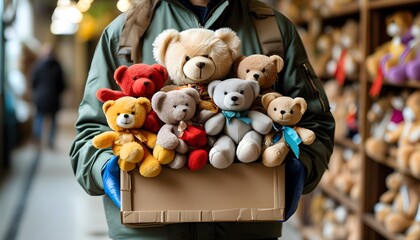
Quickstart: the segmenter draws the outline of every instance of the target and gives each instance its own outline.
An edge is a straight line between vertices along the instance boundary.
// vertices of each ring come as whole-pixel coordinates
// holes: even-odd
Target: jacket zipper
[[[327,107],[322,99],[321,94],[319,89],[314,82],[314,78],[313,80],[312,75],[308,66],[304,62],[303,67],[304,67],[310,83],[312,87],[315,91],[317,95],[317,97],[322,106],[324,112],[328,111],[327,110]]]

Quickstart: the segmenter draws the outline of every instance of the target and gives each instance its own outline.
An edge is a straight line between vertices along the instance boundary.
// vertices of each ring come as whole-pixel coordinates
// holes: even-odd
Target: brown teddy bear
[[[398,166],[402,169],[408,170],[412,172],[415,176],[420,176],[420,91],[418,90],[410,94],[407,99],[403,112],[404,122],[399,125],[394,131],[389,131],[385,136],[385,140],[389,143],[398,143],[397,157],[396,161]]]
[[[233,65],[235,72],[236,78],[247,80],[253,80],[257,81],[260,87],[260,94],[254,102],[254,109],[258,110],[262,110],[261,100],[261,96],[266,93],[274,91],[273,86],[277,78],[279,72],[283,69],[284,65],[284,61],[280,56],[276,55],[267,56],[262,54],[255,54],[253,55],[240,57]]]
[[[173,29],[168,29],[159,34],[153,42],[153,53],[156,61],[166,67],[170,78],[174,85],[165,86],[162,90],[167,91],[181,87],[194,87],[200,94],[200,112],[197,117],[197,121],[202,123],[210,117],[218,112],[218,108],[213,103],[208,95],[207,87],[208,83],[214,80],[222,80],[229,76],[233,64],[241,54],[241,41],[234,31],[228,28],[221,28],[214,31],[202,28],[194,28],[178,32],[180,31]]]
[[[124,171],[131,171],[138,165],[140,166],[139,170],[141,175],[147,177],[153,177],[158,175],[161,170],[161,164],[167,164],[171,159],[160,159],[160,163],[148,150],[154,148],[156,141],[156,134],[146,131],[141,129],[145,121],[147,115],[151,110],[151,103],[147,98],[143,97],[137,98],[127,96],[114,100],[109,100],[104,103],[103,110],[106,116],[107,122],[112,131],[107,131],[99,134],[92,139],[93,146],[99,149],[111,147],[115,155],[120,157],[118,163],[120,168]]]
[[[284,160],[290,149],[291,149],[297,158],[299,158],[299,144],[302,143],[306,145],[312,144],[316,137],[313,131],[302,127],[296,126],[301,119],[307,108],[307,104],[305,99],[299,97],[293,98],[287,96],[283,96],[279,93],[274,92],[263,95],[262,100],[262,104],[268,115],[274,122],[273,130],[265,136],[264,144],[265,148],[262,155],[262,161],[265,166],[272,167],[280,165]]]

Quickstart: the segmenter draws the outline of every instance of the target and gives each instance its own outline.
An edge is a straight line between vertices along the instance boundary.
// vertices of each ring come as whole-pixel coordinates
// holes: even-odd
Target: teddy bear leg
[[[397,165],[402,169],[407,170],[409,167],[409,160],[410,156],[414,151],[414,147],[412,146],[400,146],[397,151]]]
[[[156,144],[153,150],[153,156],[162,164],[168,164],[173,161],[173,160],[175,156],[175,152],[176,151],[163,148],[161,145],[157,144]]]
[[[125,144],[121,147],[120,154],[120,158],[128,162],[134,163],[138,163],[139,162],[143,159],[144,155],[144,150],[142,146],[136,142],[130,142]]]
[[[258,159],[261,153],[262,143],[262,136],[255,131],[251,131],[247,133],[246,133],[242,139],[239,143],[236,152],[236,157],[237,155],[239,161],[246,163],[249,163],[254,161]]]
[[[407,229],[410,225],[412,223],[411,219],[410,219],[402,214],[402,213],[391,212],[390,214],[385,217],[384,221],[384,225],[386,229],[392,233],[401,233],[407,230]]]
[[[135,163],[129,162],[124,160],[120,158],[119,157],[118,164],[119,168],[124,171],[127,172],[131,171],[138,165]]]
[[[284,161],[285,157],[289,151],[289,149],[285,143],[281,142],[268,148],[263,152],[262,161],[265,166],[269,167],[273,167],[278,166]]]
[[[209,157],[209,153],[203,149],[198,149],[191,151],[188,158],[188,168],[191,170],[198,170],[205,166],[205,165],[208,161]]]
[[[185,159],[187,159],[185,154],[176,153],[173,160],[168,166],[173,169],[178,169],[182,168],[185,164],[187,160]]]
[[[161,171],[161,165],[157,159],[153,157],[153,156],[149,151],[145,149],[144,159],[143,160],[140,164],[139,171],[142,176],[147,177],[154,177],[158,175]]]
[[[215,142],[209,153],[209,160],[212,165],[217,168],[222,169],[229,167],[233,162],[234,160],[236,147],[232,139],[225,135],[223,135]]]
[[[409,168],[412,174],[417,177],[420,177],[420,149],[416,149],[411,155],[409,159]]]

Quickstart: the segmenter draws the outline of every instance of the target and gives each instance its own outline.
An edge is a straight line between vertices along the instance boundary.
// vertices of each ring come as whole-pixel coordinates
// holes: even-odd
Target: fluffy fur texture
[[[233,63],[240,55],[240,51],[241,43],[239,38],[234,31],[228,28],[222,28],[215,31],[202,28],[194,28],[186,30],[180,32],[174,29],[168,29],[158,35],[153,44],[153,51],[156,61],[166,67],[168,71],[170,79],[177,85],[195,84],[202,83],[207,83],[213,80],[221,80],[226,78],[230,71]]]
[[[209,156],[210,163],[217,168],[226,168],[232,164],[236,156],[239,161],[247,163],[252,162],[258,159],[260,155],[262,146],[262,135],[266,134],[270,131],[272,124],[271,118],[259,112],[250,110],[253,102],[258,95],[260,90],[258,83],[253,80],[244,80],[233,78],[222,81],[214,81],[209,84],[209,93],[215,103],[221,110],[221,112],[207,120],[204,126],[208,135],[213,136],[217,136],[217,139],[210,151]]]
[[[122,97],[116,100],[110,100],[104,103],[103,110],[106,116],[108,124],[112,131],[103,132],[93,138],[92,143],[96,148],[101,149],[111,147],[115,155],[119,157],[119,165],[122,170],[126,171],[130,171],[134,169],[139,165],[140,174],[146,177],[153,177],[158,175],[161,170],[160,162],[155,159],[148,149],[154,148],[156,141],[156,134],[146,131],[141,129],[145,121],[147,113],[151,111],[150,101],[143,97],[137,98],[126,96],[128,97]]]
[[[312,144],[315,139],[315,133],[308,129],[296,126],[301,119],[307,108],[306,101],[302,98],[299,97],[293,98],[287,96],[283,96],[279,93],[274,92],[265,94],[262,98],[262,105],[266,110],[268,116],[272,119],[275,124],[275,126],[270,134],[266,135],[264,143],[266,148],[263,153],[262,158],[263,164],[269,167],[279,166],[284,160],[289,151],[290,142],[286,142],[286,135],[283,127],[288,127],[293,128],[293,130],[298,136],[303,144],[307,145]],[[276,142],[276,136],[280,136],[280,138]],[[299,158],[299,154],[295,157]],[[300,142],[295,144],[300,145]]]

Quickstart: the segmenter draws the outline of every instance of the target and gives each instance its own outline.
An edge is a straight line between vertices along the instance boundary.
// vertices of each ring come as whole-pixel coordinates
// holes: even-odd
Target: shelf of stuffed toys
[[[365,159],[364,168],[363,213],[363,235],[365,239],[420,239],[420,211],[419,207],[420,195],[420,136],[415,129],[419,129],[420,105],[420,53],[420,5],[418,0],[406,1],[373,0],[368,2],[368,37],[370,41],[366,42],[368,54],[365,62],[367,95],[365,103],[367,107],[366,120],[366,136],[364,140]]]

